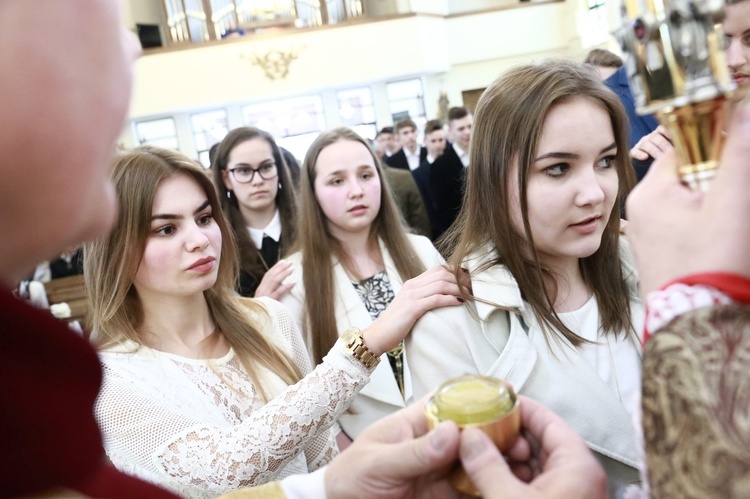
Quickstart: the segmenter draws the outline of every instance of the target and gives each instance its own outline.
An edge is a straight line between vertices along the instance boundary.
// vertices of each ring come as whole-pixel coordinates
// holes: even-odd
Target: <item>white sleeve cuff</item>
[[[281,483],[281,486],[288,499],[326,499],[325,482],[325,473],[326,467],[323,467],[311,473],[307,474],[293,475],[283,479]]]
[[[700,308],[732,303],[731,299],[725,294],[713,287],[701,285],[688,285],[680,283],[670,285],[663,289],[649,293],[646,298],[647,313],[646,318],[646,329],[649,334],[654,334],[678,316]]]

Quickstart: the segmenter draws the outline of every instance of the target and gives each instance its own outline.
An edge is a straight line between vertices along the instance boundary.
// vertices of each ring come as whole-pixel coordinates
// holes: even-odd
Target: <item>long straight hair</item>
[[[623,331],[631,333],[630,299],[631,293],[624,279],[619,257],[619,216],[623,201],[634,184],[634,173],[628,154],[626,135],[626,115],[619,98],[600,81],[590,68],[564,60],[550,60],[539,64],[518,66],[503,74],[488,87],[479,100],[472,131],[471,166],[468,170],[464,203],[456,223],[445,237],[446,248],[455,247],[451,260],[458,274],[460,264],[470,255],[481,251],[488,247],[496,251],[497,257],[486,263],[479,271],[501,263],[508,268],[518,283],[523,297],[529,303],[546,335],[550,325],[576,346],[586,341],[564,325],[553,309],[557,292],[555,276],[541,265],[531,232],[528,216],[527,182],[546,115],[553,106],[577,97],[583,97],[599,105],[610,117],[617,148],[614,164],[618,175],[619,190],[598,250],[594,254],[579,261],[584,282],[596,297],[603,331],[618,334]],[[515,161],[518,165],[518,186],[524,233],[520,234],[514,229],[509,214],[516,195],[508,191],[511,184],[510,173]]]
[[[301,373],[290,357],[267,339],[250,319],[248,309],[261,318],[267,313],[262,305],[252,300],[241,300],[234,290],[238,270],[236,246],[211,181],[201,167],[180,153],[151,146],[144,146],[122,155],[116,159],[113,171],[113,181],[118,199],[119,209],[116,225],[109,235],[87,245],[84,252],[84,275],[90,306],[94,336],[102,349],[130,340],[140,345],[144,344],[142,330],[145,320],[143,308],[133,282],[145,250],[150,229],[153,202],[160,183],[177,175],[185,175],[196,181],[204,191],[212,208],[212,214],[221,232],[222,242],[217,279],[214,285],[203,292],[208,308],[217,328],[217,332],[227,339],[262,397],[267,400],[267,395],[259,381],[259,367],[266,367],[290,385],[301,379]]]
[[[338,259],[351,272],[351,258],[345,254],[340,243],[329,231],[327,219],[316,199],[315,190],[316,166],[321,151],[332,144],[342,141],[350,141],[362,144],[371,155],[381,184],[381,200],[380,209],[372,223],[369,234],[370,248],[376,248],[380,239],[394,262],[403,282],[424,272],[425,268],[408,239],[404,224],[383,174],[379,161],[367,142],[349,128],[337,128],[320,134],[309,148],[302,166],[300,189],[300,220],[297,247],[302,253],[303,282],[305,293],[305,315],[309,333],[306,339],[311,348],[315,362],[319,363],[337,340],[340,326],[336,322],[334,305],[336,293],[332,256]]]
[[[283,156],[272,136],[267,132],[254,127],[242,127],[230,131],[217,148],[212,167],[214,182],[223,209],[229,219],[238,244],[241,270],[254,276],[259,282],[267,270],[264,265],[259,248],[252,242],[236,196],[229,197],[223,178],[223,173],[227,168],[230,154],[237,145],[256,138],[264,139],[271,148],[273,159],[277,166],[279,187],[275,201],[280,216],[281,226],[280,254],[282,257],[287,255],[296,238],[297,208],[295,196],[295,187]]]

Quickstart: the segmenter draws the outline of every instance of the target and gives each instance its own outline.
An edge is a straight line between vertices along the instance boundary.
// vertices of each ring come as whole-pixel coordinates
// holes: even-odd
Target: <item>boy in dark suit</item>
[[[431,168],[430,175],[430,188],[435,210],[435,220],[438,233],[433,235],[437,238],[450,227],[456,218],[462,203],[465,181],[466,169],[469,165],[469,152],[473,117],[465,107],[452,107],[448,113],[448,133],[451,143],[447,146],[443,155],[436,159]]]
[[[416,124],[413,120],[407,118],[398,122],[395,128],[395,132],[402,146],[400,150],[385,159],[386,164],[392,167],[409,170],[416,170],[422,162],[427,158],[427,150],[419,145],[417,141],[418,136],[418,132]]]

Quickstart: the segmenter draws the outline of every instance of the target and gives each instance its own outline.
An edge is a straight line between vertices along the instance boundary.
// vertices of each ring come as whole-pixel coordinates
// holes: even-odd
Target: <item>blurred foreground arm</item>
[[[443,477],[458,458],[459,430],[452,422],[444,422],[431,432],[423,412],[426,397],[408,407],[390,415],[367,428],[349,447],[324,468],[308,475],[297,475],[264,486],[241,490],[222,496],[222,499],[284,498],[300,499],[325,497],[329,499],[356,498],[386,498],[417,497],[441,499],[458,497],[456,493]]]
[[[750,352],[750,308],[726,303],[732,301],[750,303],[750,225],[747,221],[750,205],[750,169],[747,163],[750,152],[750,108],[746,105],[735,111],[719,169],[708,193],[691,191],[678,180],[675,154],[669,154],[655,162],[647,176],[634,190],[628,201],[628,235],[636,257],[643,291],[647,296],[647,332],[660,331],[647,342],[643,358],[642,416],[650,486],[652,497],[747,497],[750,493],[750,462],[747,395],[750,382],[746,367]]]
[[[750,385],[746,362],[750,355],[750,306],[723,305],[703,308],[682,314],[664,327],[646,343],[643,359],[642,420],[651,497],[709,498],[750,497],[750,428],[747,424],[748,412],[747,396]]]
[[[534,498],[576,497],[582,499],[604,498],[607,494],[606,475],[581,437],[560,418],[541,404],[521,396],[521,415],[525,436],[519,439],[507,456],[510,465],[484,433],[478,430],[468,429],[459,434],[457,427],[451,422],[444,422],[429,434],[423,411],[425,399],[380,421],[369,428],[344,452],[329,464],[325,475],[327,498],[332,499],[355,497],[427,497],[431,498],[456,497],[456,493],[443,478],[459,452],[465,469],[485,498],[515,497]]]
[[[296,498],[321,497],[321,477],[324,482],[325,496],[329,499],[360,498],[454,498],[458,496],[444,478],[459,455],[465,469],[485,498],[515,497],[544,498],[573,497],[583,499],[595,499],[607,497],[607,484],[605,474],[581,437],[560,418],[540,404],[522,396],[521,415],[524,434],[509,452],[506,460],[483,432],[470,429],[462,432],[451,422],[444,422],[430,432],[423,411],[425,398],[373,424],[325,468],[312,474],[289,477],[282,483],[268,484],[262,487],[241,490],[222,497],[229,499],[250,499],[255,497]]]

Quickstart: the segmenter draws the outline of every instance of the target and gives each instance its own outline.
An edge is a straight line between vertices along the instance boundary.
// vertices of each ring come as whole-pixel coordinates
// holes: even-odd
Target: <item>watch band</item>
[[[352,354],[352,356],[363,364],[365,368],[372,369],[378,365],[380,361],[380,358],[374,354],[365,344],[361,331],[355,327],[350,327],[341,338],[344,340],[346,349]]]

